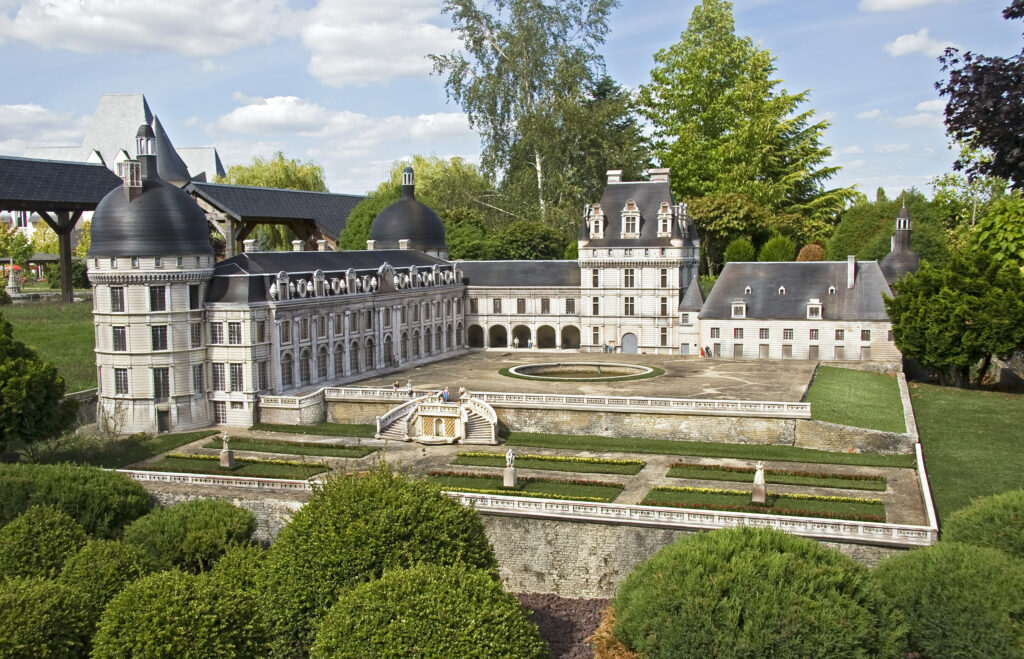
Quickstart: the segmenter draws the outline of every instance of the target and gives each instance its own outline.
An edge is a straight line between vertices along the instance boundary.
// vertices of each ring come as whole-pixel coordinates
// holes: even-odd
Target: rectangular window
[[[154,260],[154,267],[157,268],[161,268],[162,266],[162,258],[160,257],[155,257]]]
[[[635,297],[624,297],[624,316],[631,316],[635,315]]]
[[[816,305],[809,305],[807,309],[807,319],[821,319],[821,307]]]
[[[660,300],[660,315],[664,317],[669,315],[669,311],[668,298],[663,296]]]
[[[521,315],[526,313],[526,300],[522,298],[518,298],[516,301],[516,312]]]
[[[123,326],[114,326],[112,329],[112,335],[113,351],[126,351],[127,348],[126,343],[126,328]]]
[[[195,310],[200,308],[200,284],[189,284],[188,291],[189,289],[189,309]]]
[[[599,269],[592,269],[591,278],[592,283],[592,287],[599,287],[600,280],[599,275]]]
[[[150,311],[165,311],[167,307],[166,302],[166,286],[152,286],[149,288],[150,296]]]
[[[124,287],[110,287],[110,304],[112,312],[124,312],[125,308]]]
[[[242,342],[242,327],[240,322],[228,322],[228,340],[230,345],[240,345]]]
[[[690,314],[688,313],[682,313],[680,316],[680,320],[681,324],[685,325],[689,325],[690,323]]]
[[[202,327],[201,323],[190,323],[190,347],[195,348],[201,347],[202,343],[201,331]]]
[[[291,321],[286,319],[286,320],[281,321],[279,328],[280,338],[280,342],[283,344],[287,344],[291,342]]]
[[[871,339],[871,331],[869,330],[862,330],[861,333],[861,341],[870,341]]]
[[[214,404],[214,420],[215,424],[222,425],[227,423],[227,406],[225,402],[221,401],[216,401]]]
[[[633,256],[633,252],[632,248],[627,248],[623,249],[623,256],[628,257],[629,257]]]
[[[197,364],[192,366],[192,377],[193,391],[196,396],[202,396],[204,393],[204,378],[203,365]]]
[[[893,333],[891,329],[887,331],[887,341],[892,343],[893,339]]]
[[[745,304],[733,304],[732,307],[732,318],[745,318]]]
[[[592,297],[592,314],[596,316],[596,315],[600,315],[600,297]]]
[[[715,327],[711,327],[713,328],[710,328],[710,338],[715,339],[720,338],[720,328]]]
[[[268,362],[264,360],[257,363],[258,385],[260,391],[264,391],[268,389]]]
[[[301,317],[299,323],[299,341],[305,341],[309,340],[309,332],[310,328],[309,319],[306,317]]]
[[[392,311],[393,310],[389,309],[382,310],[383,320],[383,326],[386,328],[390,328],[392,319]]]
[[[400,318],[399,322],[404,325],[407,324],[407,306],[404,305],[400,307]]]
[[[245,409],[244,408],[244,403],[240,401],[231,401],[230,404],[230,409],[237,410]]]
[[[764,340],[769,340],[770,332],[769,328],[759,328],[759,339]]]
[[[576,314],[576,307],[574,298],[569,298],[565,300],[565,311],[567,315],[572,315]]]
[[[255,343],[262,343],[266,341],[266,321],[260,320],[255,322]]]
[[[660,269],[660,285],[663,289],[668,287],[668,269]]]
[[[843,335],[845,334],[843,329],[836,329],[835,332],[835,339],[836,341],[840,341],[844,340],[845,336]]]
[[[419,309],[419,304],[412,304],[412,320],[414,323],[419,321],[420,314]]]
[[[479,314],[478,307],[479,309],[478,299],[472,297],[469,302],[469,309],[471,314]]]
[[[623,286],[627,288],[631,288],[635,286],[635,270],[631,268],[628,268],[624,270]]]
[[[431,303],[424,303],[424,319],[428,321],[431,317]],[[373,321],[370,321],[371,326]]]
[[[241,363],[231,363],[229,371],[230,385],[230,391],[243,391],[243,369]]]
[[[211,363],[211,385],[214,391],[225,391],[225,365],[222,363]]]
[[[793,340],[794,334],[794,333],[793,329],[784,329],[783,332],[783,340]]]
[[[169,371],[167,367],[153,368],[153,385],[154,399],[157,401],[166,401],[169,397]]]
[[[819,330],[817,329],[810,329],[809,332],[809,340],[814,341],[820,340],[819,339]]]
[[[668,328],[662,327],[664,328],[660,328],[660,346],[668,346]]]
[[[211,322],[209,325],[209,344],[215,345],[223,343],[223,324],[219,322]]]
[[[734,339],[738,340],[743,339],[743,328],[734,328]]]
[[[139,258],[137,257],[131,257],[130,262],[132,268],[139,268]]]
[[[128,394],[128,369],[124,368],[115,368],[114,371],[115,389],[115,393],[119,395],[124,395]]]
[[[551,314],[550,305],[550,298],[541,298],[541,314]]]
[[[343,333],[342,325],[344,316],[338,312],[334,317],[334,331],[337,336]]]
[[[502,310],[502,302],[500,298],[494,298],[492,301],[492,312],[496,314],[500,314]]]
[[[592,327],[592,345],[596,345],[600,343],[600,327]]]
[[[371,332],[374,328],[374,314],[372,309],[370,310],[366,310],[365,315],[365,329]],[[429,318],[429,312],[427,317]],[[427,308],[429,311],[429,306]]]
[[[625,219],[625,233],[630,234],[637,234],[637,229],[638,219],[634,216],[627,216]]]
[[[167,325],[151,326],[152,344],[152,350],[157,351],[166,350],[168,349],[167,338]]]

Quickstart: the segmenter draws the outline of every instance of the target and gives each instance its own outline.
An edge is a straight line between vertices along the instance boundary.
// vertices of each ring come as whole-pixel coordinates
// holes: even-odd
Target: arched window
[[[420,354],[420,334],[418,330],[414,330],[413,334],[412,343],[412,355],[414,359],[419,358]]]
[[[462,323],[458,323],[456,327],[456,341],[455,339],[456,347],[458,348],[462,347],[463,343],[463,327]]]
[[[428,327],[424,329],[423,340],[423,351],[425,356],[431,355],[433,350],[432,343],[432,334],[431,329]]]
[[[326,346],[321,346],[318,351],[317,360],[317,373],[318,379],[326,379],[328,375],[328,351]]]
[[[365,362],[367,370],[373,370],[377,367],[375,358],[374,349],[375,347],[372,339],[367,339],[365,347]]]
[[[344,370],[344,347],[342,343],[338,343],[335,347],[334,352],[334,377],[339,377],[343,376]]]
[[[299,375],[300,385],[309,385],[311,378],[311,355],[308,349],[303,351],[300,353],[299,366]]]
[[[437,352],[441,350],[443,329],[439,324],[435,329],[434,338],[434,351]],[[447,347],[447,343],[445,340],[445,347]]]
[[[407,361],[409,358],[409,336],[407,332],[403,332],[401,339],[401,357],[402,361]]]
[[[360,349],[358,341],[353,341],[350,346],[349,360],[350,362],[350,374],[357,374],[360,372],[359,355],[359,349]]]
[[[293,386],[293,375],[294,371],[293,366],[293,358],[291,353],[285,353],[282,357],[280,367],[281,365],[281,382],[283,388],[289,388]]]

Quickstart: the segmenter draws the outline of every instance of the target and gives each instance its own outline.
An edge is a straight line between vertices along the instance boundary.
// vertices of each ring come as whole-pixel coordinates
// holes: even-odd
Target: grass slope
[[[109,440],[98,437],[86,437],[70,435],[54,441],[40,451],[38,461],[52,464],[66,462],[91,465],[108,468],[120,468],[180,447],[197,440],[218,433],[217,429],[210,429],[199,431],[160,435],[153,437],[145,435],[136,435],[121,439]]]
[[[974,391],[911,383],[911,395],[933,496],[940,522],[954,511],[967,505],[975,498],[1024,487],[1024,395]]]
[[[812,417],[817,420],[884,431],[902,433],[906,432],[897,379],[892,376],[840,368],[822,366],[818,369],[804,400],[812,404]]]
[[[15,338],[34,349],[41,358],[55,365],[59,373],[66,381],[68,393],[96,387],[96,372],[94,352],[95,343],[91,301],[67,305],[54,303],[19,304],[3,307],[0,313],[13,325]]]

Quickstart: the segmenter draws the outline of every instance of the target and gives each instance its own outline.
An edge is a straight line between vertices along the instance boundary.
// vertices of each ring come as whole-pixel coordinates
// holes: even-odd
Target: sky
[[[460,46],[436,0],[21,0],[0,0],[0,154],[20,156],[29,145],[79,145],[102,93],[143,93],[176,147],[216,145],[226,167],[280,151],[288,157],[321,163],[332,192],[362,194],[378,186],[396,160],[420,153],[479,161],[480,142],[459,106],[447,99],[441,77],[433,76],[425,54],[448,52]],[[806,107],[831,123],[822,140],[834,149],[830,164],[842,166],[832,185],[855,185],[872,198],[880,185],[892,196],[911,185],[928,192],[932,177],[950,171],[954,156],[941,124],[943,106],[933,85],[943,77],[936,57],[949,45],[990,55],[1012,55],[1021,51],[1024,22],[1004,20],[1000,13],[1010,0],[735,0],[736,33],[751,37],[776,57],[777,74],[788,92],[811,90]],[[678,41],[697,1],[623,0],[610,17],[610,32],[601,50],[610,76],[632,90],[648,81],[654,53]]]

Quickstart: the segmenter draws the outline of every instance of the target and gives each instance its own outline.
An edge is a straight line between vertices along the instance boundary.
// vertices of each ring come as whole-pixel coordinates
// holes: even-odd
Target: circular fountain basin
[[[612,381],[626,379],[635,379],[660,375],[662,370],[640,365],[602,362],[552,362],[544,363],[524,364],[507,369],[508,375],[526,379],[556,381]]]

